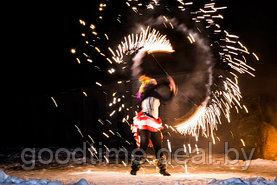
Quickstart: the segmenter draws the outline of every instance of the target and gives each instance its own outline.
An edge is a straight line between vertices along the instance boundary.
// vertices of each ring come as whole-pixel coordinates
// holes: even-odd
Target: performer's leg
[[[170,176],[170,175],[166,170],[166,158],[161,151],[162,147],[162,139],[161,132],[151,132],[151,141],[153,142],[153,146],[155,151],[156,159],[156,165],[159,167],[160,171],[159,170],[160,174],[161,174],[165,176]]]
[[[150,137],[151,136],[151,132],[147,130],[138,130],[138,134],[140,138],[140,149],[144,151],[140,151],[145,154],[145,152],[148,146]]]
[[[142,160],[144,160],[146,157],[146,150],[148,146],[151,133],[147,130],[140,130],[139,129],[138,134],[140,138],[140,148],[138,148],[134,155],[134,159],[133,157],[131,167],[132,169],[130,173],[135,176],[140,167]]]
[[[158,132],[151,132],[151,137],[150,137],[153,144],[153,149],[154,147],[156,159],[160,159],[162,156],[161,147],[162,149],[162,140],[161,133],[160,131]]]

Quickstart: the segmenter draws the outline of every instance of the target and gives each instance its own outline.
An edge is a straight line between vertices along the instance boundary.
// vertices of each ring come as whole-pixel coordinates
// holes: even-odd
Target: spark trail
[[[248,60],[253,61],[259,61],[258,56],[252,52],[239,40],[239,36],[229,33],[221,24],[224,18],[222,11],[228,7],[220,5],[217,1],[211,1],[207,0],[201,3],[192,1],[185,1],[181,0],[171,1],[165,1],[153,0],[144,2],[128,0],[123,3],[121,12],[126,12],[131,19],[131,23],[119,13],[115,13],[116,21],[118,25],[126,25],[119,28],[124,33],[129,33],[124,36],[119,36],[104,31],[97,33],[97,24],[88,25],[84,20],[80,20],[80,25],[89,28],[93,42],[87,41],[85,43],[94,49],[92,54],[108,62],[109,67],[105,70],[111,79],[124,71],[128,70],[132,71],[133,76],[137,76],[142,72],[138,69],[145,54],[158,53],[166,53],[171,54],[178,50],[178,45],[174,45],[172,39],[176,32],[176,40],[182,40],[197,48],[202,51],[203,58],[200,64],[207,66],[205,79],[205,84],[206,89],[205,96],[198,105],[193,114],[184,120],[172,123],[173,129],[184,135],[191,135],[198,139],[200,132],[206,137],[211,137],[214,143],[215,141],[214,132],[224,116],[230,123],[230,112],[232,108],[245,110],[248,113],[246,106],[241,103],[242,95],[238,83],[238,74],[247,74],[254,77],[255,69],[249,64]],[[129,99],[132,99],[132,90],[123,90],[126,84],[132,84],[132,80],[119,80],[116,85],[120,90],[109,93],[111,101],[109,104],[110,110],[107,117],[112,117],[120,112],[124,114],[122,121],[130,125],[132,114],[138,111],[138,107],[131,104]],[[107,16],[114,12],[105,12],[108,6],[113,4],[109,1],[102,1],[99,5],[99,14],[98,18],[100,22],[110,18]],[[101,82],[96,82],[99,88],[103,88]],[[91,56],[87,54],[87,58],[88,63]],[[73,49],[71,53],[75,54],[77,50]],[[186,94],[186,92],[179,92],[179,94]],[[130,61],[132,67],[128,68]],[[76,60],[81,63],[78,57]],[[102,41],[101,44],[97,39]],[[173,63],[170,65],[178,65]],[[134,58],[129,59],[130,56]]]

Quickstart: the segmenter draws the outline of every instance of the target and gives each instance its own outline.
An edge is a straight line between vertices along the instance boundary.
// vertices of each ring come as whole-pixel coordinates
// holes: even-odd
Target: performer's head
[[[149,77],[145,75],[143,75],[139,77],[139,81],[142,85],[145,84],[152,84],[156,85],[157,83],[156,79]]]
[[[141,100],[141,96],[147,86],[152,85],[150,84],[157,85],[157,83],[156,79],[148,77],[149,76],[143,75],[139,77],[139,81],[141,84],[137,93],[137,100]]]

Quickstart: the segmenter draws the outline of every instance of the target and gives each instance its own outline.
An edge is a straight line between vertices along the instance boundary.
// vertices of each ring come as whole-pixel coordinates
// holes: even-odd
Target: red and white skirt
[[[138,130],[148,130],[151,132],[157,132],[165,128],[162,126],[162,122],[161,118],[156,119],[156,118],[148,116],[141,111],[133,118],[132,133],[134,133],[134,135],[138,148],[140,148],[140,139],[138,134]],[[149,144],[149,146],[153,146],[153,145],[150,139]]]

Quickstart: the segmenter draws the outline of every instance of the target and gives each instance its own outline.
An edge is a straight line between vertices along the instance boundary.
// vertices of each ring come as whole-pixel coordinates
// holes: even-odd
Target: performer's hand
[[[157,85],[157,83],[156,79],[151,79],[152,84]]]
[[[178,89],[175,83],[173,78],[170,76],[167,77],[170,83],[169,88],[170,86],[170,91],[173,91],[174,95],[177,95],[178,91]]]

